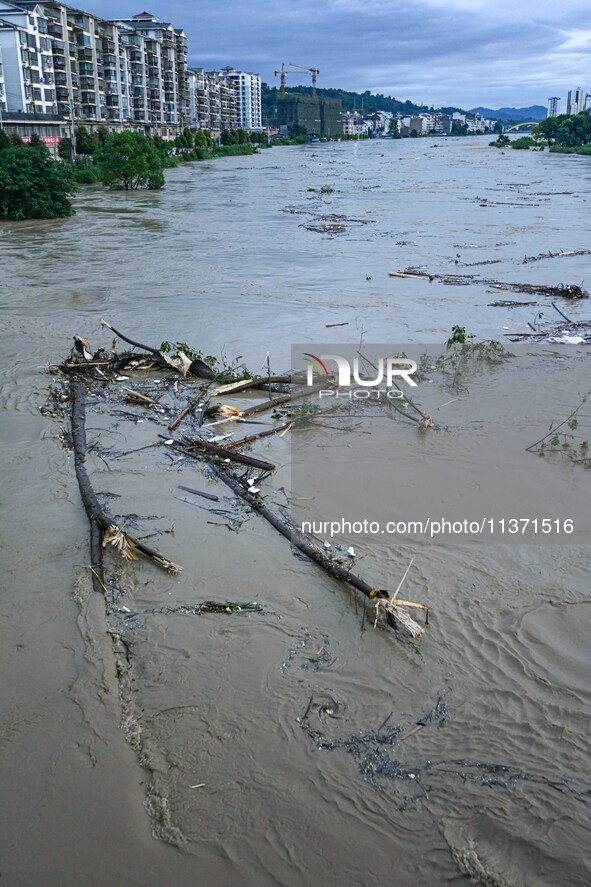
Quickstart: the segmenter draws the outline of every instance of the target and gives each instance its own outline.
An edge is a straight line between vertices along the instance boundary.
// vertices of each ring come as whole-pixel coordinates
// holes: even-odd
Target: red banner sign
[[[61,137],[57,136],[40,136],[40,141],[47,146],[58,146],[61,142]],[[26,143],[30,143],[32,137],[28,136],[23,136],[22,141]]]

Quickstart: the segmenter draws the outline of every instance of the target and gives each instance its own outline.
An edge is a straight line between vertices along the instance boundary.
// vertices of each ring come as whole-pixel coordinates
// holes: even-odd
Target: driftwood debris
[[[161,366],[167,366],[185,376],[189,374],[201,377],[207,379],[213,379],[217,376],[212,369],[203,361],[199,359],[192,360],[181,351],[177,358],[171,357],[163,351],[136,341],[131,339],[113,327],[110,323],[103,319],[101,325],[112,331],[118,337],[127,343],[151,354],[156,361]]]
[[[296,548],[324,569],[332,576],[345,582],[369,598],[382,601],[386,606],[391,621],[395,624],[397,618],[412,636],[417,638],[422,636],[423,630],[403,608],[412,607],[424,610],[427,624],[429,614],[427,605],[396,598],[401,585],[392,597],[386,590],[376,588],[340,564],[334,561],[321,549],[284,521],[267,506],[257,493],[253,493],[246,484],[223,466],[218,464],[210,463],[212,471],[237,495],[264,518]],[[195,458],[199,456],[198,452],[188,449],[180,442],[176,442],[172,445],[186,454]]]
[[[96,591],[104,591],[103,549],[109,544],[116,548],[124,558],[134,560],[138,558],[137,551],[153,561],[173,575],[179,573],[181,568],[165,557],[132,537],[117,525],[113,518],[103,509],[93,488],[85,464],[87,453],[86,422],[86,388],[82,381],[74,380],[71,387],[72,397],[72,437],[75,461],[75,470],[81,496],[90,524],[91,567],[93,575],[93,585]]]
[[[179,441],[174,441],[170,445],[182,448],[183,452],[202,451],[224,460],[231,460],[264,471],[272,471],[276,468],[273,463],[227,449],[210,442],[202,438],[193,437],[189,438],[187,437]]]
[[[274,463],[238,451],[258,440],[277,434],[284,434],[298,423],[298,418],[283,421],[256,433],[221,446],[203,437],[186,436],[177,441],[161,434],[167,445],[192,458],[205,460],[211,469],[238,497],[266,520],[297,549],[333,576],[377,603],[376,615],[385,612],[387,624],[404,627],[414,637],[420,637],[424,630],[410,616],[408,610],[414,608],[423,610],[428,623],[427,605],[397,598],[398,591],[392,596],[386,590],[375,587],[351,571],[352,559],[340,561],[336,555],[331,556],[324,549],[265,504],[264,496],[253,480],[241,477],[229,467],[231,463],[238,463],[260,471],[258,482],[275,469]],[[135,560],[141,553],[174,575],[182,569],[162,555],[131,536],[102,506],[94,490],[86,467],[87,449],[86,426],[86,393],[89,382],[95,381],[99,361],[105,368],[100,377],[100,389],[104,390],[110,381],[123,381],[113,371],[115,361],[121,360],[113,345],[111,354],[101,350],[93,355],[87,342],[80,340],[67,366],[76,372],[70,375],[69,385],[72,404],[71,422],[76,474],[82,499],[90,525],[91,567],[94,590],[106,592],[104,581],[103,552],[108,545],[115,547],[124,558]],[[241,411],[244,416],[295,403],[318,392],[321,386],[302,387],[303,379],[298,374],[270,377],[279,384],[291,383],[291,392]],[[166,361],[160,363],[161,352],[122,335],[109,324],[102,323],[130,345],[147,351],[153,367],[177,369]],[[269,385],[269,376],[221,387],[214,393],[226,395]],[[208,395],[208,386],[204,386],[182,412],[169,422],[178,424],[191,408]],[[216,495],[180,485],[186,492],[216,501]],[[144,394],[137,402],[151,406],[155,401]],[[131,388],[121,390],[121,396],[142,394]],[[170,419],[154,415],[154,420],[164,425]],[[154,445],[150,443],[126,452],[133,453]],[[135,355],[124,355],[139,361],[145,360]],[[331,379],[325,379],[323,385],[335,384]],[[180,389],[175,383],[175,394]]]
[[[479,284],[502,290],[551,297],[558,297],[572,299],[585,299],[589,297],[588,293],[576,284],[564,284],[554,285],[517,283],[519,282],[508,282],[492,279],[482,278],[472,274],[459,275],[455,274],[439,274],[412,269],[405,271],[399,271],[389,272],[389,276],[399,278],[426,279],[430,282],[436,280],[448,285],[462,285]]]
[[[549,258],[564,257],[587,255],[591,254],[591,249],[579,249],[577,250],[564,250],[552,252],[541,253],[534,256],[525,256],[523,260],[523,264],[531,263],[534,262]]]

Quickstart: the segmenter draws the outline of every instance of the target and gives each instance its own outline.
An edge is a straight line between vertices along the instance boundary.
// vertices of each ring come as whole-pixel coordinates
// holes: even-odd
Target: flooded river
[[[218,517],[183,501],[179,483],[216,492],[227,509],[237,508],[224,484],[205,478],[201,464],[176,463],[160,447],[123,454],[154,442],[161,427],[108,409],[93,396],[88,403],[89,471],[108,508],[183,567],[181,578],[168,577],[149,564],[108,562],[108,608],[89,583],[88,531],[69,449],[62,444],[67,421],[40,413],[54,380],[45,369],[66,357],[75,333],[109,348],[101,317],[141,342],[185,341],[207,354],[239,356],[257,373],[269,355],[274,372],[290,368],[292,343],[442,343],[456,324],[480,338],[562,321],[548,298],[528,308],[489,307],[492,301],[525,298],[472,279],[467,286],[388,276],[411,267],[434,274],[473,274],[500,282],[590,285],[589,255],[562,256],[524,263],[524,256],[590,247],[591,162],[587,158],[488,149],[486,139],[426,139],[280,148],[171,170],[163,192],[125,194],[86,189],[78,196],[72,220],[0,225],[3,571],[0,632],[3,681],[0,734],[3,823],[0,832],[0,881],[8,887],[227,885],[271,887],[469,884],[552,886],[590,883],[589,540],[543,545],[404,540],[398,544],[356,542],[359,573],[394,590],[412,556],[414,563],[403,593],[431,607],[430,625],[418,647],[372,627],[355,595],[291,550],[285,540],[256,515],[243,514],[235,533]],[[583,348],[530,343],[519,357],[515,397],[502,368],[503,398],[491,398],[487,373],[474,380],[474,401],[460,396],[445,417],[452,430],[439,431],[440,452],[469,466],[472,450],[485,451],[492,479],[507,465],[509,480],[532,471],[527,511],[589,489],[591,473],[568,458],[541,460],[523,450],[574,409],[591,386],[591,355]],[[290,442],[276,435],[256,449],[279,466],[271,499],[290,489]],[[360,503],[382,496],[377,458],[346,479]],[[190,603],[210,600],[261,601],[263,612],[194,615]],[[591,319],[590,302],[561,300],[559,306],[573,321]],[[343,439],[319,429],[309,437],[310,446],[325,447]],[[512,416],[492,447],[485,425]],[[579,414],[577,434],[591,436],[589,404]],[[179,412],[186,402],[165,386],[162,401]],[[466,488],[477,488],[484,476],[467,467]]]

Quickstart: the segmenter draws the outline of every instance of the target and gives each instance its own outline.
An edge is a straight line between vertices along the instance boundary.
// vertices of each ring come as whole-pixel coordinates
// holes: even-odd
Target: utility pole
[[[76,138],[75,133],[74,112],[74,108],[72,103],[68,107],[70,114],[70,155],[71,161],[74,165],[76,158]]]

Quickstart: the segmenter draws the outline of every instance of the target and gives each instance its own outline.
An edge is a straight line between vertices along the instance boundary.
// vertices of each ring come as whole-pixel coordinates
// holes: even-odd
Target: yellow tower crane
[[[310,71],[312,75],[312,97],[316,97],[316,82],[317,76],[320,72],[320,70],[314,67],[299,64],[295,63],[288,63],[293,67],[304,69]]]
[[[297,73],[299,72],[285,70],[285,63],[282,63],[281,70],[274,70],[274,76],[281,76],[280,85],[280,91],[281,97],[285,97],[285,78],[287,74],[293,73]]]

